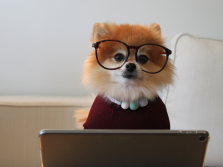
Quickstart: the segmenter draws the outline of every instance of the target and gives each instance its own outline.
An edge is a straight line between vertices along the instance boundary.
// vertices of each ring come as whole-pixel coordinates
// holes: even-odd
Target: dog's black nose
[[[134,63],[130,63],[126,65],[126,67],[127,71],[132,72],[136,69],[136,65]]]

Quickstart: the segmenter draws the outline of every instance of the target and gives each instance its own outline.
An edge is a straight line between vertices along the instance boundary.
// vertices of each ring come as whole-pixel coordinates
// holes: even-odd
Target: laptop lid
[[[43,130],[39,132],[39,138],[41,155],[42,165],[44,167],[87,167],[91,166],[96,167],[159,167],[167,166],[176,167],[202,167],[204,163],[205,155],[209,138],[209,133],[206,131],[184,131],[162,130]]]

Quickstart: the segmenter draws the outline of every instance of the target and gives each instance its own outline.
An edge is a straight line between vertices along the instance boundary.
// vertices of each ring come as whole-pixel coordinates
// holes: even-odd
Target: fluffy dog
[[[96,23],[94,26],[91,41],[95,50],[88,57],[84,64],[82,83],[96,91],[98,95],[91,109],[90,116],[89,113],[90,109],[78,111],[75,116],[79,122],[83,124],[85,122],[84,127],[87,129],[168,129],[170,128],[168,116],[164,105],[159,98],[157,91],[173,83],[174,67],[168,59],[169,54],[171,54],[171,51],[164,47],[164,39],[161,34],[161,29],[159,25],[154,23],[149,26],[107,23]],[[165,122],[166,125],[158,126],[158,123]],[[93,126],[99,123],[99,126]],[[145,122],[150,122],[149,125]]]

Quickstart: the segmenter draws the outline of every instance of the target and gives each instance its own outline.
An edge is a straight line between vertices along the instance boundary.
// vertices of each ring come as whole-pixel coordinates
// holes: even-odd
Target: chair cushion
[[[193,36],[186,34],[180,34],[173,39],[173,62],[176,67],[176,71],[177,76],[175,80],[175,85],[168,88],[164,95],[163,101],[166,105],[170,120],[171,129],[186,130],[207,130],[210,134],[210,140],[208,146],[205,163],[205,166],[223,166],[223,135],[222,131],[223,125],[223,41],[211,39],[193,37]]]

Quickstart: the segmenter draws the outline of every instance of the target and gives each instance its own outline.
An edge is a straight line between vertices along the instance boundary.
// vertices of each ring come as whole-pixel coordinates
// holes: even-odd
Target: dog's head
[[[168,61],[163,53],[168,51],[164,46],[163,48],[164,40],[161,35],[161,30],[159,25],[155,23],[149,26],[145,26],[124,24],[119,25],[112,23],[95,23],[91,40],[94,44],[96,50],[91,53],[85,63],[82,80],[85,85],[93,87],[99,94],[109,95],[109,96],[121,101],[131,101],[146,97],[152,99],[157,95],[157,90],[166,86],[169,84],[173,83],[174,68],[172,64]]]

